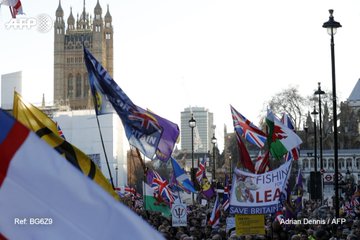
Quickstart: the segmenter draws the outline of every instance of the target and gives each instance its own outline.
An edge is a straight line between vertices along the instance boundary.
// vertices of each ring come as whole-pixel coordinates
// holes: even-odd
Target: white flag
[[[4,237],[8,239],[118,239],[164,239],[159,233],[128,208],[115,200],[99,186],[88,178],[66,161],[53,149],[45,142],[40,139],[32,132],[16,121],[0,109],[0,238]]]

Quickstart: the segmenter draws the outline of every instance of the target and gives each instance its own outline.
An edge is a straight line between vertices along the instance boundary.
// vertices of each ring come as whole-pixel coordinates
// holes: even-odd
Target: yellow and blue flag
[[[14,118],[34,132],[43,140],[58,152],[77,169],[94,181],[110,194],[116,199],[120,199],[107,179],[93,161],[84,153],[79,149],[58,135],[58,129],[56,123],[43,112],[33,105],[27,102],[16,92],[14,92],[13,113]]]

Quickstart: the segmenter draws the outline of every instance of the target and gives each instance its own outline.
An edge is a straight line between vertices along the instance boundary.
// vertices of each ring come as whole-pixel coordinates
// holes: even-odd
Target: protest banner
[[[282,204],[280,200],[281,196],[285,198],[285,192],[284,190],[289,177],[292,161],[288,161],[275,170],[267,172],[263,174],[254,174],[236,169],[234,171],[230,203],[230,214],[270,214],[276,212],[282,208]]]

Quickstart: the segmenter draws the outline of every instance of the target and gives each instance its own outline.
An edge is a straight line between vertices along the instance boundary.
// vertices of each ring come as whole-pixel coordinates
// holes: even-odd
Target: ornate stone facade
[[[107,6],[107,11],[104,17],[102,15],[102,9],[98,0],[94,10],[94,17],[87,13],[85,7],[85,0],[84,1],[83,10],[80,17],[78,13],[75,21],[71,7],[69,16],[66,25],[64,19],[64,12],[60,0],[56,13],[56,17],[54,25],[54,103],[61,106],[68,105],[72,109],[84,109],[92,107],[91,93],[89,91],[88,76],[83,57],[83,45],[88,48],[113,77],[113,36],[112,17],[109,11],[109,6]]]

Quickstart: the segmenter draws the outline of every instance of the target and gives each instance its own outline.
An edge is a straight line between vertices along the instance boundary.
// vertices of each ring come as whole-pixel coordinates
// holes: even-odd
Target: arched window
[[[84,92],[83,94],[86,98],[89,94],[89,87],[88,74],[86,73],[85,72],[83,80],[84,84]]]
[[[315,165],[314,163],[314,159],[311,159],[310,162],[310,168],[313,169]]]
[[[334,160],[333,159],[329,159],[328,162],[329,164],[328,168],[333,169],[334,169]]]
[[[81,80],[82,82],[81,78],[81,75],[78,73],[76,77],[76,97],[81,97]]]
[[[356,159],[356,166],[358,170],[360,167],[360,159]]]
[[[338,166],[339,164],[338,168],[339,166],[339,169],[344,169],[345,165],[345,163],[344,159],[339,159]]]
[[[352,160],[353,159],[349,158],[347,159],[346,160],[346,167],[347,169],[352,168]]]
[[[70,73],[68,76],[67,83],[68,87],[67,85],[67,96],[68,98],[72,98],[73,96],[73,75]]]
[[[309,163],[308,159],[304,159],[303,162],[303,170],[305,170],[309,168]]]
[[[327,168],[327,161],[328,163],[327,159],[323,159],[323,167],[326,168]]]

